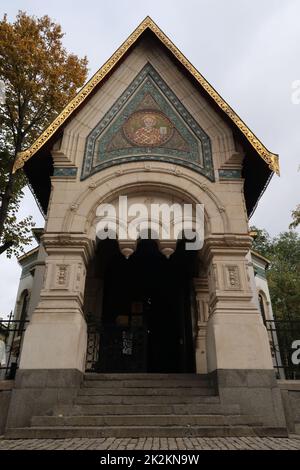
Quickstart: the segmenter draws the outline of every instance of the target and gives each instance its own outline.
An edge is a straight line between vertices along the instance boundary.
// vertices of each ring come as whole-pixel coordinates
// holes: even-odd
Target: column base
[[[18,369],[16,376],[15,383],[10,402],[7,421],[6,428],[25,427],[30,425],[31,416],[44,415],[49,414],[55,405],[67,404],[71,404],[76,396],[81,383],[83,379],[83,373],[75,369]]]
[[[263,426],[271,428],[278,428],[279,434],[281,430],[287,434],[286,427],[287,427],[283,405],[280,390],[277,383],[274,370],[258,369],[219,369],[209,373],[215,384],[222,404],[238,404],[240,407],[240,412],[247,415],[258,416]]]

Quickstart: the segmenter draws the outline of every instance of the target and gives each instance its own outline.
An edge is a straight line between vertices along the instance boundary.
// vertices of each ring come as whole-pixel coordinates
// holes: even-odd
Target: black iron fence
[[[26,320],[14,320],[11,315],[8,320],[0,320],[0,380],[14,380],[16,372],[18,368],[24,333],[29,322]]]
[[[99,327],[93,325],[89,325],[88,330],[88,339],[86,363],[86,371],[89,372],[144,372],[146,368],[147,329],[143,327],[126,327],[107,325]]]
[[[273,363],[278,379],[296,380],[300,380],[300,320],[290,320],[278,320],[266,321],[265,323],[268,333],[273,360]]]
[[[88,330],[88,339],[86,371],[97,371],[106,369],[104,362],[109,361],[116,362],[115,367],[119,367],[121,361],[125,361],[134,362],[144,362],[144,358],[145,348],[137,347],[138,354],[135,358],[131,349],[136,340],[138,346],[144,345],[145,340],[142,329],[136,328],[134,337],[131,337],[127,328],[117,328],[114,335],[110,328],[100,328],[93,324],[90,324]],[[265,323],[268,333],[274,368],[278,378],[292,380],[300,380],[300,320],[267,320]],[[15,320],[11,317],[6,320],[0,320],[0,379],[14,379],[16,372],[18,368],[24,333],[29,322],[28,320]]]

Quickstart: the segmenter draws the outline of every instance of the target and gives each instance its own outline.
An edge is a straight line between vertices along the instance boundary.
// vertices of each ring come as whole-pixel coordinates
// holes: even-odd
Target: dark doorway
[[[102,251],[106,253],[107,260],[104,272],[104,286],[103,313],[101,323],[99,370],[107,372],[159,372],[164,373],[187,372],[194,372],[195,368],[192,334],[191,307],[191,283],[195,258],[195,253],[185,251],[179,244],[173,255],[168,259],[159,252],[156,242],[151,240],[142,240],[138,243],[137,250],[128,260],[120,253],[116,244],[108,241],[105,249],[103,241]]]

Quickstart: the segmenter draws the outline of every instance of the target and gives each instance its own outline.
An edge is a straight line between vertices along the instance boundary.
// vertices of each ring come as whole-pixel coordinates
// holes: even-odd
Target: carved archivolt
[[[72,226],[75,219],[76,214],[84,214],[85,220],[82,225],[81,230],[88,234],[94,220],[98,204],[110,202],[120,195],[128,195],[139,190],[139,187],[143,188],[144,194],[153,191],[165,193],[171,196],[178,197],[188,203],[203,203],[205,208],[205,225],[208,233],[214,231],[222,233],[226,233],[230,232],[230,226],[228,217],[226,211],[219,211],[218,207],[222,206],[221,202],[211,188],[209,184],[203,184],[199,177],[195,172],[182,168],[180,171],[181,185],[178,184],[178,177],[176,173],[177,166],[171,167],[167,164],[158,162],[151,163],[151,171],[145,172],[144,164],[131,162],[124,167],[122,173],[118,174],[111,168],[103,171],[99,174],[94,176],[95,180],[89,183],[88,187],[83,190],[73,201],[63,223],[63,232],[73,232],[78,231],[78,228],[73,230]],[[76,210],[72,209],[76,205]]]

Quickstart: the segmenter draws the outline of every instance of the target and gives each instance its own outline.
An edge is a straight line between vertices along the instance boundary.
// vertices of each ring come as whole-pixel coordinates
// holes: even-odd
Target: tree
[[[256,231],[257,235],[254,240],[253,245],[253,249],[269,259],[270,265],[267,271],[267,276],[275,319],[300,319],[300,236],[294,231],[281,232],[277,237],[271,238],[267,231],[251,227],[251,230]]]
[[[289,226],[290,229],[294,229],[297,228],[298,225],[300,225],[300,204],[298,204],[295,210],[292,211],[292,217],[293,221],[292,222]]]
[[[47,16],[37,18],[20,11],[13,23],[9,23],[6,14],[0,22],[0,79],[5,88],[5,97],[0,105],[0,196],[1,200],[0,215],[0,254],[6,251],[7,255],[16,254],[27,244],[31,242],[31,233],[32,221],[31,217],[18,222],[16,216],[26,182],[25,174],[20,170],[16,174],[12,172],[17,153],[29,146],[43,130],[75,95],[78,89],[85,82],[87,75],[87,57],[81,59],[73,54],[68,54],[62,43],[63,34],[60,25],[56,24]]]

